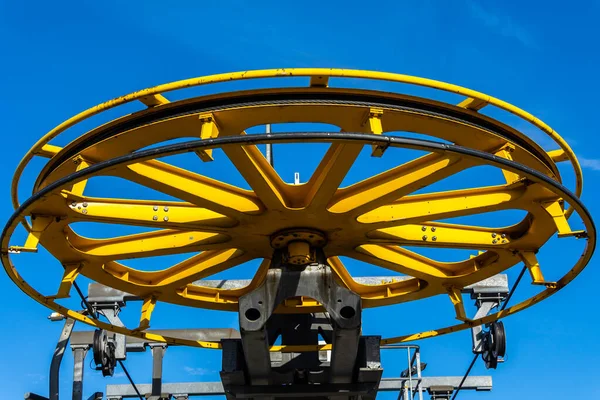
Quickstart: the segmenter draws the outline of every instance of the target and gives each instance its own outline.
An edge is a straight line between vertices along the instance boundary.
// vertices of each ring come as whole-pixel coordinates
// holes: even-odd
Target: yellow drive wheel
[[[227,74],[179,82],[135,93],[89,110],[55,129],[35,145],[18,168],[13,187],[14,194],[24,167],[34,155],[50,158],[34,185],[33,196],[21,205],[14,195],[16,210],[2,235],[2,261],[10,277],[30,296],[61,313],[99,327],[156,340],[214,348],[218,343],[184,341],[145,333],[157,301],[236,312],[238,299],[260,285],[275,251],[283,251],[289,263],[303,265],[314,261],[315,251],[323,251],[339,281],[361,296],[364,308],[389,305],[443,294],[448,296],[461,323],[451,327],[383,340],[388,343],[439,335],[500,318],[539,302],[567,284],[587,265],[595,246],[595,230],[592,220],[578,198],[581,191],[581,169],[572,151],[554,131],[532,116],[497,99],[448,84],[400,75],[340,70],[277,70],[228,75],[231,80],[275,76],[311,76],[311,86],[229,92],[170,102],[160,92],[226,80]],[[131,329],[115,327],[60,306],[55,299],[68,297],[74,280],[81,274],[97,282],[144,298],[140,327]],[[546,288],[536,296],[503,311],[473,322],[466,317],[460,294],[460,289],[506,270],[522,261],[529,269],[533,283]],[[267,143],[312,143],[327,143],[329,147],[309,180],[302,184],[287,184],[267,161],[256,145]],[[56,294],[42,295],[21,279],[12,261],[12,253],[34,251],[40,243],[65,267]],[[470,96],[458,105],[396,93],[327,87],[327,78],[338,76],[381,79],[428,86]],[[586,251],[560,281],[546,282],[535,253],[558,231],[559,236],[587,238]],[[102,175],[116,176],[171,196],[182,201],[133,200],[85,196],[86,181]],[[227,157],[249,185],[250,191],[167,163],[162,157],[192,152],[207,170],[216,156]],[[98,112],[134,100],[142,101],[148,109],[123,116],[88,132],[61,149],[48,142],[74,124]],[[344,188],[342,182],[361,153],[366,148],[375,159],[393,157],[396,147],[422,151],[426,154]],[[505,182],[495,186],[415,194],[419,190],[480,164],[500,168]],[[549,134],[562,149],[548,153],[523,133],[478,111],[488,105],[500,107],[528,120]],[[255,259],[263,260],[255,276],[247,286],[230,290],[203,285],[197,281]],[[495,228],[453,224],[439,220],[510,209],[525,210],[528,215],[517,224]],[[355,281],[340,260],[340,255],[398,272],[402,277],[368,285]],[[150,232],[96,239],[77,234],[75,222],[95,222],[151,228]],[[327,123],[339,127],[339,132],[292,132],[269,135],[245,134],[245,130],[264,123]],[[127,266],[128,259],[192,253],[188,259],[158,271],[144,271]],[[414,248],[471,249],[480,253],[458,262],[440,262],[425,256]],[[302,313],[322,310],[315,300],[300,298],[282,304],[276,311]],[[576,175],[575,195],[562,186],[556,162],[570,160]],[[31,232],[24,246],[10,246],[9,239],[20,221]],[[438,142],[394,136],[389,132],[410,132],[434,136]],[[586,229],[572,232],[567,220],[576,211]]]

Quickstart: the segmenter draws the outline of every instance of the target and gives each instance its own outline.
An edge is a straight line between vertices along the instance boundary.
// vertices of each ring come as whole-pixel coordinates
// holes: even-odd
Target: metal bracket
[[[476,301],[477,311],[473,319],[477,319],[488,315],[491,310],[496,307],[505,299],[509,292],[508,282],[508,278],[506,274],[499,274],[465,288],[465,292],[470,293],[472,299]],[[483,353],[482,338],[483,327],[479,325],[471,328],[473,347],[473,353]]]
[[[239,320],[246,365],[253,365],[249,372],[251,385],[267,385],[273,382],[268,342],[267,322],[277,306],[292,297],[308,297],[322,304],[331,318],[333,330],[332,344],[333,344],[330,378],[330,383],[348,383],[352,381],[352,374],[356,360],[361,323],[361,300],[359,296],[340,285],[335,279],[330,267],[324,264],[311,264],[300,269],[288,266],[270,268],[263,284],[252,292],[239,299]]]

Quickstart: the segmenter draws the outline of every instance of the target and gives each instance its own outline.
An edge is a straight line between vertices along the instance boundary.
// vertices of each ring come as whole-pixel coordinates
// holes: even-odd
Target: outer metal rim
[[[523,110],[508,103],[488,95],[469,89],[439,81],[400,74],[370,71],[323,68],[295,68],[290,69],[278,69],[247,71],[219,74],[183,80],[165,84],[142,90],[117,98],[88,109],[63,122],[38,140],[22,159],[17,167],[11,186],[11,195],[14,208],[19,208],[18,187],[22,173],[29,162],[43,146],[61,133],[80,122],[104,111],[145,97],[159,95],[163,93],[193,87],[231,81],[266,78],[301,77],[334,77],[379,80],[431,88],[470,97],[509,112],[539,128],[555,141],[565,153],[572,165],[576,179],[575,194],[580,197],[582,190],[582,174],[581,167],[573,151],[560,135],[539,119]],[[569,208],[565,213],[568,218],[574,209]],[[21,220],[26,229],[31,229],[26,221]]]
[[[208,101],[202,98],[181,102],[174,103],[150,110],[142,115],[128,117],[122,121],[117,121],[109,126],[101,128],[91,136],[73,146],[68,146],[56,156],[52,158],[44,168],[43,174],[38,178],[38,182],[43,181],[52,171],[65,162],[70,160],[85,149],[101,141],[109,139],[126,131],[145,125],[180,116],[204,112],[225,110],[232,108],[265,105],[278,105],[312,103],[323,103],[323,105],[337,104],[371,107],[379,107],[438,115],[487,130],[518,145],[536,157],[557,175],[559,170],[539,153],[541,149],[537,149],[521,138],[506,130],[497,124],[493,124],[479,115],[470,115],[466,111],[460,112],[413,100],[386,97],[384,93],[373,92],[365,93],[342,93],[338,92],[322,93],[292,93],[253,93],[249,95],[212,99]]]
[[[452,153],[517,173],[535,182],[543,185],[564,199],[582,218],[588,236],[585,250],[573,267],[557,282],[556,287],[548,288],[534,296],[502,311],[474,320],[435,330],[408,335],[382,339],[381,344],[388,344],[416,340],[441,335],[466,329],[478,325],[491,322],[523,310],[552,295],[573,280],[585,267],[591,258],[595,249],[596,239],[596,229],[590,213],[580,200],[567,188],[537,171],[521,164],[487,153],[455,145],[423,140],[359,133],[309,133],[267,134],[223,137],[214,139],[196,140],[144,150],[95,164],[52,183],[29,198],[11,215],[0,237],[2,245],[2,263],[9,277],[27,294],[42,304],[64,315],[96,327],[136,337],[162,342],[208,348],[220,348],[220,343],[195,341],[157,335],[114,326],[104,322],[90,318],[80,313],[59,305],[52,299],[44,296],[35,290],[20,277],[10,259],[8,252],[8,242],[17,225],[25,216],[28,208],[42,197],[71,183],[76,183],[95,173],[101,172],[113,167],[195,150],[202,148],[212,148],[230,145],[244,145],[283,142],[313,141],[330,142],[342,141],[398,147],[442,153]],[[273,351],[301,352],[328,349],[324,346],[272,346]]]

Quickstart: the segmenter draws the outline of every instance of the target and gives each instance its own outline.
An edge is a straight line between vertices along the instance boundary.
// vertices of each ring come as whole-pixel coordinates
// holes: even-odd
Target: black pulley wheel
[[[94,332],[93,347],[93,358],[96,366],[96,370],[101,370],[104,377],[105,376],[112,376],[114,373],[114,369],[116,365],[115,348],[114,344],[110,341],[106,330],[97,330]]]
[[[483,350],[482,357],[485,363],[487,369],[496,369],[500,359],[504,357],[506,350],[506,335],[503,323],[504,322],[499,321],[489,324],[489,330],[483,338]]]

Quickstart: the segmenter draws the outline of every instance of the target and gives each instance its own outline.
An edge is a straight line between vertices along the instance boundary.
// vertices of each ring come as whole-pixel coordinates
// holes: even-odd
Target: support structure
[[[379,391],[398,390],[403,400],[422,399],[426,391],[435,399],[448,399],[457,389],[488,387],[469,378],[457,386],[452,377],[424,378],[420,349],[405,342],[471,329],[473,352],[492,370],[503,360],[507,342],[502,319],[544,300],[571,282],[587,266],[595,249],[596,231],[590,214],[581,201],[582,169],[570,147],[554,130],[527,112],[486,94],[434,80],[380,72],[327,69],[285,69],[222,74],[174,82],[122,96],[77,114],[42,137],[19,163],[12,185],[13,212],[0,235],[0,260],[9,278],[29,296],[67,319],[51,365],[50,399],[59,400],[58,372],[69,337],[74,355],[73,400],[83,399],[83,363],[90,347],[96,369],[108,378],[130,352],[152,349],[152,382],[141,386],[147,399],[183,398],[217,392],[233,398],[275,400],[280,397],[307,397],[373,400]],[[363,309],[413,302],[441,295],[449,299],[444,309],[455,314],[454,324],[384,337],[361,335]],[[222,386],[163,383],[163,357],[171,344],[223,350]],[[222,330],[154,330],[152,319],[160,303],[239,313],[239,333]],[[310,176],[287,183],[274,167],[272,145],[296,145],[300,156],[309,144],[329,144]],[[278,77],[305,77],[308,84],[215,93],[171,102],[166,92],[222,82]],[[558,238],[587,240],[586,247],[570,269],[550,281],[536,255],[556,233]],[[56,258],[60,280],[49,294],[24,280],[15,263],[19,253],[36,253],[40,246]],[[461,102],[375,90],[368,86],[335,87],[336,78],[385,81],[419,86],[464,96]],[[50,143],[68,129],[94,115],[137,100],[146,107],[91,129],[63,147]],[[163,194],[152,200],[86,192],[88,180],[109,176]],[[507,308],[511,295],[503,272],[523,261],[539,293]],[[514,126],[479,111],[484,107],[507,111],[545,132],[560,148],[549,152]],[[498,180],[481,186],[435,191],[438,184],[479,167],[499,169]],[[513,225],[481,226],[451,221],[509,210],[521,210],[527,214]],[[380,352],[389,349],[405,349],[407,366],[399,378],[383,379]],[[21,203],[18,195],[23,171],[34,157],[48,158],[32,185],[32,196]],[[260,265],[251,280],[213,281],[206,278],[258,259]],[[344,264],[348,259],[391,270],[395,277],[355,278]],[[270,133],[271,123],[334,125],[333,131]],[[184,255],[188,257],[156,270],[132,267],[129,260]],[[127,301],[142,301],[136,325],[125,326],[119,316]],[[366,160],[392,162],[388,170],[369,176],[354,173]],[[104,238],[81,233],[81,222],[114,226]],[[558,162],[570,163],[575,177],[573,191],[564,186]],[[438,249],[461,249],[470,253],[451,262],[436,259]],[[220,171],[236,170],[246,183],[221,181]],[[195,154],[203,173],[179,162],[184,154]],[[69,309],[66,300],[77,291],[86,309]],[[464,294],[470,294],[478,310],[471,319],[465,306]],[[95,332],[72,332],[75,320],[95,327]],[[12,243],[19,224],[27,230],[26,242]],[[85,297],[76,281],[81,276],[93,281]],[[396,136],[395,131],[428,136],[438,141]],[[568,218],[577,214],[581,230],[572,230]],[[115,387],[108,398],[119,399],[129,396]],[[418,152],[412,160],[394,156],[398,152]],[[262,124],[267,126],[266,134],[246,134]],[[138,230],[128,235],[118,225]]]

